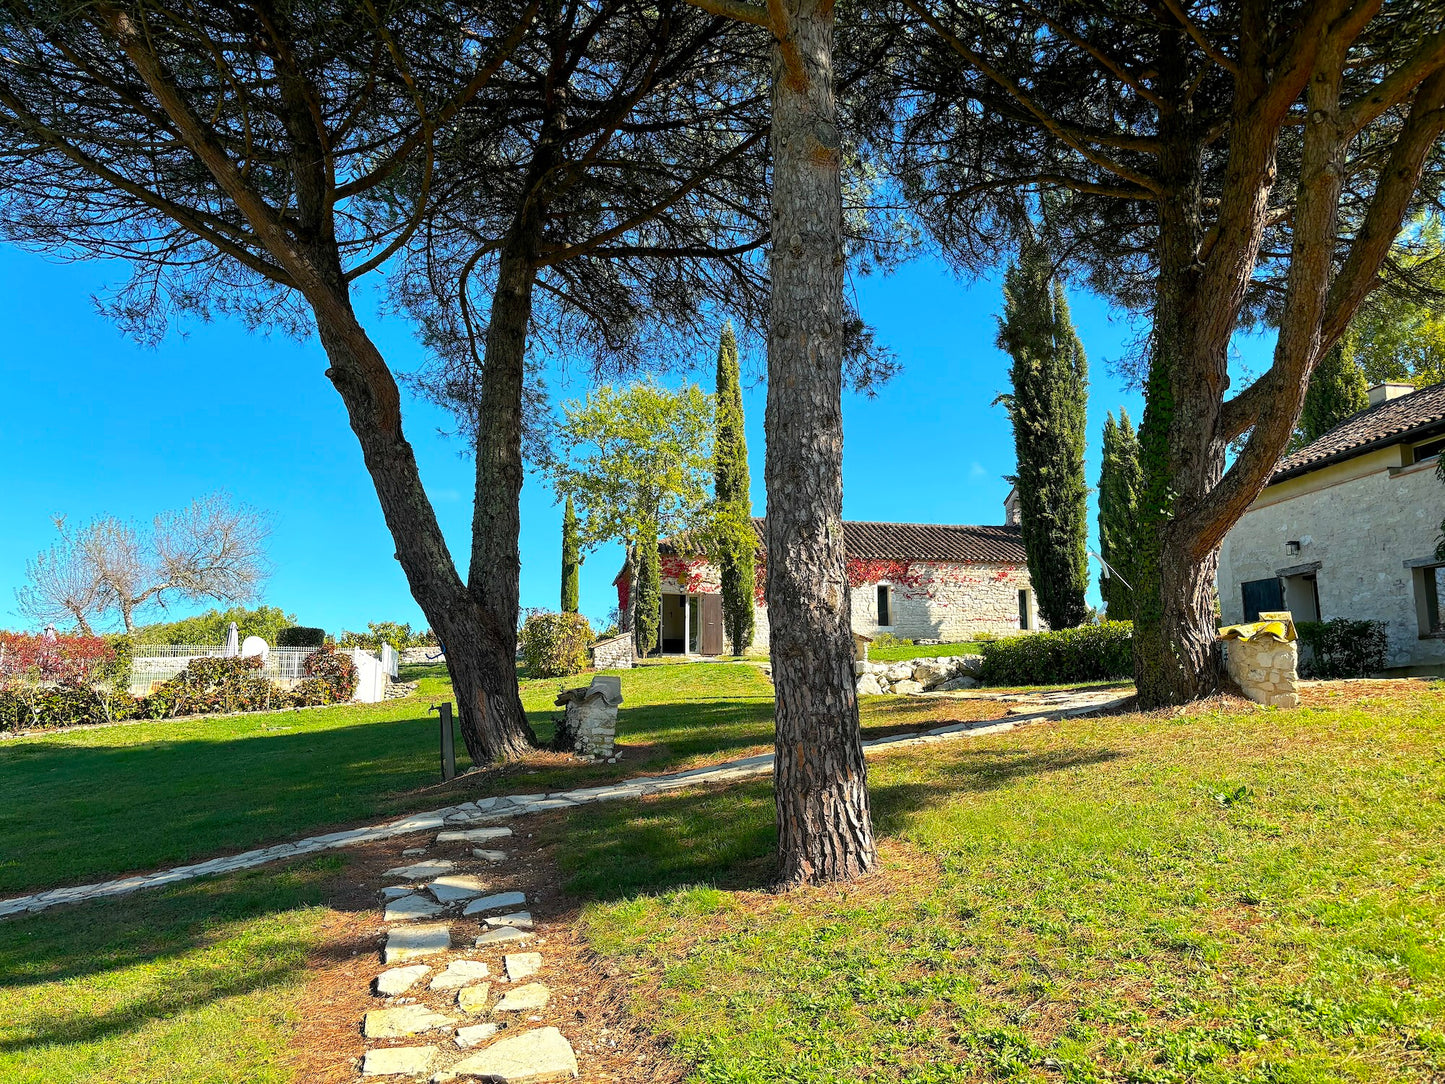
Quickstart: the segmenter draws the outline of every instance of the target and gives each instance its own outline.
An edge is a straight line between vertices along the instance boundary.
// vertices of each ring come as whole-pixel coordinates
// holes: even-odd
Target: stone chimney
[[[1005,524],[1011,526],[1018,526],[1021,522],[1021,516],[1017,491],[1016,487],[1011,489],[1004,502],[1005,514]]]
[[[1412,385],[1403,383],[1391,383],[1387,382],[1371,386],[1368,390],[1368,401],[1370,406],[1375,406],[1387,401],[1399,398],[1412,393],[1415,389]]]

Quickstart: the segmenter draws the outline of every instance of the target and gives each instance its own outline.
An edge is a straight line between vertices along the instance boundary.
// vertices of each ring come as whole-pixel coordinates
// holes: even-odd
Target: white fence
[[[186,668],[193,659],[225,656],[225,646],[183,645],[138,645],[134,649],[129,688],[133,694],[145,694],[155,685],[173,678]],[[258,673],[274,681],[294,681],[304,677],[304,660],[318,649],[313,647],[271,647]]]

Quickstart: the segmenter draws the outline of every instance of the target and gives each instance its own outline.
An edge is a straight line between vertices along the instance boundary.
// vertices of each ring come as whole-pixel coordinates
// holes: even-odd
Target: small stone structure
[[[980,654],[958,656],[921,658],[891,662],[855,661],[854,667],[857,677],[856,692],[860,695],[899,694],[915,694],[925,691],[954,691],[976,687],[979,683],[977,678],[984,661]]]
[[[563,691],[556,699],[555,703],[566,708],[565,726],[572,737],[576,751],[584,755],[600,758],[612,758],[615,754],[615,740],[617,709],[622,700],[619,677],[606,675],[596,675],[588,687]]]
[[[634,666],[633,640],[630,633],[623,633],[618,635],[597,641],[591,649],[594,668],[598,670],[629,669]]]
[[[445,654],[442,648],[436,645],[403,648],[398,654],[398,660],[401,665],[445,664]]]
[[[1289,611],[1260,613],[1261,621],[1256,624],[1229,626],[1220,630],[1220,636],[1225,642],[1227,672],[1248,699],[1263,705],[1284,708],[1297,708],[1300,703],[1298,679],[1298,647],[1293,620]]]

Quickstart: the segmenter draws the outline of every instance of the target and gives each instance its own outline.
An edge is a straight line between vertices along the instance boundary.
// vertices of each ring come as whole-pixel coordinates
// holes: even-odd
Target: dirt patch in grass
[[[470,857],[470,844],[434,844],[435,831],[351,849],[345,872],[334,886],[322,945],[311,954],[304,1000],[308,1010],[294,1044],[298,1080],[313,1084],[349,1084],[360,1079],[361,1058],[368,1047],[433,1044],[443,1051],[432,1071],[462,1056],[447,1032],[367,1043],[360,1033],[366,1011],[399,1003],[373,995],[371,981],[384,969],[379,956],[385,933],[378,891],[397,879],[382,876],[386,869],[424,857],[456,860],[457,871],[483,876],[493,891],[522,891],[537,925],[537,937],[530,945],[472,948],[472,940],[484,928],[476,917],[452,921],[453,952],[416,961],[433,965],[433,971],[404,995],[467,1024],[503,1019],[483,1013],[469,1019],[456,1008],[455,991],[429,991],[426,983],[452,959],[486,960],[494,998],[508,988],[502,958],[507,951],[540,951],[543,956],[543,970],[532,980],[546,983],[553,993],[548,1007],[504,1029],[500,1037],[535,1027],[555,1025],[573,1044],[583,1082],[647,1081],[669,1084],[680,1079],[687,1068],[670,1057],[665,1042],[641,1027],[629,1006],[651,1004],[656,982],[644,974],[624,976],[615,964],[601,965],[574,927],[580,902],[562,891],[551,845],[537,841],[556,837],[555,816],[530,818],[513,826],[514,836],[478,845],[506,851],[507,859],[495,864]],[[426,846],[425,856],[402,858],[402,849]]]

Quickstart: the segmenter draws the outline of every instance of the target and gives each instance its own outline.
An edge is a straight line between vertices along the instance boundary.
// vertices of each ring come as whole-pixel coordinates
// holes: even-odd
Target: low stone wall
[[[906,695],[929,691],[952,691],[977,687],[979,683],[977,676],[983,667],[982,655],[971,654],[962,656],[930,657],[892,662],[880,661],[860,661],[855,663],[856,690],[859,695],[897,694]]]
[[[633,644],[631,634],[622,634],[596,642],[591,649],[594,668],[598,670],[629,669],[634,666]]]
[[[423,646],[406,648],[398,652],[398,661],[400,665],[445,664],[445,655],[439,646]]]
[[[1227,672],[1249,700],[1269,706],[1284,708],[1297,708],[1300,702],[1298,680],[1298,643],[1265,639],[1254,641],[1233,639],[1225,642]]]

